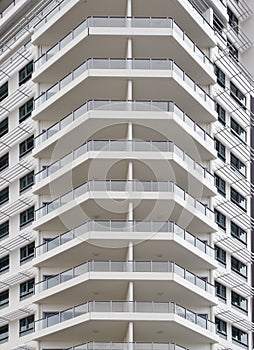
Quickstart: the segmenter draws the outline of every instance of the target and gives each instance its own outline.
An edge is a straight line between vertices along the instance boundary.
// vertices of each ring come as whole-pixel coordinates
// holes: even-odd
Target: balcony
[[[35,26],[35,32],[33,36],[33,40],[34,44],[43,44],[52,45],[71,30],[86,17],[91,16],[126,16],[126,4],[124,1],[108,0],[101,4],[100,1],[96,0],[91,3],[83,3],[77,0],[73,1],[67,0],[63,0]],[[162,17],[166,15],[174,17],[189,35],[197,38],[198,45],[205,48],[213,46],[216,44],[212,27],[196,9],[189,0],[180,1],[174,0],[169,4],[164,0],[157,0],[156,6],[152,1],[138,0],[134,0],[132,8],[132,15],[137,17],[144,16],[149,17],[151,16]],[[65,23],[65,29],[63,25]]]
[[[214,100],[181,69],[175,62],[170,59],[134,59],[90,58],[38,97],[35,101],[35,109],[33,116],[35,120],[56,120],[70,112],[78,106],[86,99],[88,100],[96,97],[105,99],[112,98],[124,100],[126,97],[127,84],[129,79],[133,79],[134,89],[134,98],[141,100],[145,98],[166,99],[170,95],[178,106],[192,115],[196,116],[197,121],[208,122],[215,121],[217,117],[215,110]]]
[[[71,169],[73,179],[71,185],[75,187],[84,181],[84,175],[87,174],[91,178],[96,178],[98,170],[98,166],[106,167],[111,161],[114,165],[116,158],[120,163],[124,158],[127,162],[132,159],[134,166],[134,179],[142,178],[142,180],[151,179],[151,175],[146,173],[145,169],[139,170],[137,162],[144,161],[147,166],[152,169],[158,178],[165,178],[165,163],[169,161],[168,165],[175,175],[178,180],[179,185],[187,190],[188,187],[191,194],[195,195],[196,189],[203,185],[202,194],[204,197],[215,195],[217,191],[214,185],[214,176],[205,168],[197,162],[176,145],[169,141],[143,141],[135,140],[131,141],[97,140],[91,140],[84,144],[53,163],[35,175],[35,180],[34,193],[50,194],[50,188],[56,186],[56,182],[67,183],[67,179],[70,175]],[[125,178],[126,172],[124,163],[122,169],[111,170],[111,176],[114,178]],[[90,162],[97,162],[97,166],[92,168]],[[189,184],[190,180],[190,175],[193,179],[191,189]]]
[[[33,152],[35,157],[50,158],[53,151],[56,151],[56,143],[59,143],[66,138],[74,140],[79,146],[85,139],[89,139],[91,133],[95,135],[98,122],[102,129],[110,125],[115,125],[115,119],[119,120],[118,128],[119,132],[117,136],[115,130],[111,137],[117,137],[121,138],[126,137],[126,131],[125,126],[127,122],[133,121],[133,133],[135,138],[139,139],[143,139],[147,138],[147,127],[144,135],[137,129],[137,124],[149,126],[158,131],[158,135],[165,135],[166,138],[172,140],[178,144],[183,145],[184,140],[191,139],[198,150],[200,158],[206,160],[216,158],[216,152],[214,148],[214,140],[210,135],[176,105],[170,101],[133,101],[93,100],[87,102],[72,112],[40,134],[35,139],[36,148]],[[65,142],[64,152],[73,150],[73,144],[68,146],[69,142]],[[189,142],[186,146],[189,152],[193,155]],[[58,150],[63,152],[62,147]]]
[[[160,284],[160,288],[163,300],[167,294],[168,288],[170,288],[170,295],[177,303],[181,303],[188,306],[201,305],[205,306],[210,305],[216,305],[215,290],[214,286],[174,262],[168,261],[89,261],[58,274],[46,280],[41,281],[35,285],[35,297],[34,302],[46,304],[57,304],[60,297],[63,304],[68,304],[72,302],[74,289],[76,295],[75,299],[76,303],[88,300],[93,296],[92,290],[96,290],[99,295],[103,295],[103,299],[107,299],[114,296],[114,300],[122,300],[125,296],[129,281],[134,281],[135,299],[139,300],[143,298],[150,300],[157,298],[158,280]],[[186,301],[186,292],[188,295],[188,301]],[[98,282],[102,283],[100,288]]]
[[[91,57],[98,57],[111,55],[115,57],[121,57],[125,55],[126,47],[128,38],[133,38],[133,56],[138,57],[153,57],[156,51],[156,58],[163,57],[170,57],[177,62],[182,68],[186,72],[196,81],[202,85],[212,84],[216,81],[212,62],[171,17],[160,18],[152,17],[145,18],[125,17],[89,17],[49,49],[40,57],[35,62],[35,71],[33,75],[33,81],[38,82],[53,83],[72,70],[83,61]]]
[[[91,342],[87,343],[63,349],[50,349],[53,350],[102,350],[100,349],[107,350],[189,350],[186,348],[175,344],[167,343],[140,343],[142,342],[136,343],[138,342],[132,343],[126,343],[120,342],[116,343],[110,342],[106,343]]]
[[[214,221],[214,214],[212,210],[171,181],[143,181],[91,180],[57,198],[38,209],[35,211],[36,221],[33,227],[37,230],[44,230],[46,226],[48,230],[59,230],[64,229],[66,221],[67,227],[71,224],[77,225],[77,220],[85,221],[94,216],[94,213],[106,219],[124,219],[128,210],[129,200],[134,204],[137,219],[143,219],[148,217],[161,216],[168,219],[170,217],[174,221],[183,221],[189,228],[192,232],[207,232],[216,231],[217,226]],[[66,219],[70,220],[67,225]],[[167,205],[165,208],[165,201],[167,201]]]
[[[79,256],[89,256],[94,253],[97,256],[104,257],[105,255],[103,248],[122,248],[121,254],[116,257],[116,249],[110,250],[109,259],[121,259],[126,257],[129,241],[133,241],[135,245],[135,249],[134,253],[135,259],[144,259],[149,256],[152,259],[156,259],[156,250],[161,252],[164,248],[163,257],[170,259],[174,259],[179,264],[195,270],[199,269],[201,265],[208,269],[213,269],[217,267],[217,263],[214,259],[214,249],[202,240],[183,229],[173,222],[145,221],[88,221],[80,226],[54,237],[35,248],[35,253],[36,257],[33,262],[35,266],[47,266],[51,267],[70,262],[80,264]],[[91,244],[97,247],[97,251],[91,250]],[[82,251],[81,255],[78,253]]]
[[[215,343],[219,340],[216,334],[215,324],[192,311],[172,302],[148,302],[136,301],[132,302],[120,301],[91,301],[70,308],[66,310],[59,312],[52,316],[39,320],[35,323],[35,329],[34,340],[39,341],[64,341],[69,339],[71,330],[72,338],[80,342],[84,337],[84,333],[88,339],[92,335],[96,342],[98,337],[103,338],[106,342],[110,339],[114,340],[117,334],[124,334],[129,321],[134,321],[134,332],[136,341],[151,341],[158,342],[170,338],[174,342],[178,343],[182,338],[183,331],[189,343]],[[98,333],[94,334],[91,329],[95,327],[98,329]],[[158,327],[163,330],[159,335],[157,331]]]

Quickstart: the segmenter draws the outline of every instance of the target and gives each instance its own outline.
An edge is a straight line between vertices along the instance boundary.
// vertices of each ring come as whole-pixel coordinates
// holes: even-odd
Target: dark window
[[[215,209],[214,211],[215,213],[215,220],[219,227],[223,229],[225,232],[226,228],[226,216],[218,211],[218,210]]]
[[[222,178],[215,174],[215,184],[217,188],[218,193],[220,193],[224,198],[226,195],[226,183]]]
[[[34,206],[26,210],[21,213],[20,214],[20,228],[22,228],[27,225],[31,223],[34,219]]]
[[[227,323],[224,321],[216,317],[215,318],[216,330],[219,335],[226,339],[227,337]]]
[[[223,71],[218,67],[215,64],[215,74],[217,77],[217,83],[224,88],[225,88],[225,75]]]
[[[242,175],[246,176],[246,165],[241,161],[233,154],[231,152],[230,159],[230,165],[235,169],[241,173]]]
[[[0,259],[0,274],[8,271],[9,269],[9,255],[6,256]]]
[[[19,320],[19,333],[20,337],[30,333],[34,332],[34,315],[32,315]]]
[[[247,135],[245,130],[232,118],[231,119],[231,131],[233,134],[244,142],[246,142],[246,139]]]
[[[221,248],[217,246],[215,246],[216,260],[218,261],[225,266],[226,266],[226,251]]]
[[[244,94],[231,82],[230,83],[230,94],[233,99],[239,104],[243,107],[246,108],[245,106],[246,104],[246,98]]]
[[[2,171],[3,170],[9,166],[9,155],[8,153],[4,155],[5,156],[0,157],[0,171]]]
[[[246,245],[247,245],[247,232],[245,231],[240,227],[233,222],[231,220],[231,235]]]
[[[222,159],[225,163],[226,157],[226,149],[224,145],[219,141],[216,138],[215,140],[215,149],[217,150],[217,154],[218,158]]]
[[[231,304],[236,307],[240,309],[246,313],[247,313],[248,309],[248,300],[240,295],[232,291],[231,292]]]
[[[231,257],[231,268],[232,270],[246,279],[247,279],[247,266],[243,263],[237,259],[233,257]]]
[[[9,187],[8,187],[4,188],[4,189],[0,191],[0,205],[6,203],[9,199]]]
[[[216,109],[218,114],[218,121],[225,126],[226,124],[226,113],[225,109],[221,107],[222,106],[217,103],[216,105]]]
[[[9,221],[7,221],[1,224],[0,225],[0,239],[4,238],[9,235]]]
[[[247,205],[247,201],[245,197],[243,196],[237,191],[233,188],[231,186],[230,191],[230,198],[233,203],[234,203],[238,206],[245,211],[246,211]]]
[[[227,45],[229,52],[229,56],[237,61],[238,61],[239,56],[239,52],[238,50],[233,44],[230,40],[227,41]]]
[[[1,137],[8,133],[8,117],[4,119],[0,124],[0,137]]]
[[[20,284],[20,300],[26,299],[27,298],[32,295],[33,295],[34,291],[34,289],[35,279],[33,278]]]
[[[32,150],[34,146],[34,137],[33,135],[31,136],[27,139],[21,143],[20,142],[19,148],[19,152],[20,158],[32,151]]]
[[[1,101],[8,96],[8,82],[7,82],[1,86],[0,89],[0,101]]]
[[[22,264],[32,259],[33,259],[34,255],[35,242],[33,242],[21,248],[20,249],[20,263]]]
[[[8,306],[9,304],[9,290],[6,290],[0,293],[0,308],[3,308]]]
[[[9,337],[9,326],[7,325],[3,325],[5,326],[0,327],[0,344],[3,343],[7,342]]]
[[[216,281],[215,280],[216,296],[217,296],[225,302],[226,302],[226,287],[223,285]]]
[[[30,62],[24,67],[19,71],[19,85],[21,85],[30,79],[32,75],[33,71],[33,61]]]
[[[26,190],[31,187],[34,183],[34,171],[33,171],[29,173],[28,174],[21,178],[20,179],[20,193],[24,192]]]
[[[233,326],[232,327],[232,338],[233,342],[236,342],[241,344],[247,347],[248,345],[248,334],[237,328]]]
[[[229,21],[228,22],[231,27],[235,32],[236,33],[238,34],[238,19],[236,15],[234,14],[230,8],[228,8],[227,11],[229,17]]]
[[[33,108],[33,99],[31,99],[28,101],[23,105],[19,108],[19,123],[23,122],[26,119],[31,115]]]

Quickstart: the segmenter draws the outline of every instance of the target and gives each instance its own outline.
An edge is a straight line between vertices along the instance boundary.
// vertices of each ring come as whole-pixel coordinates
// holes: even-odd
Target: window
[[[20,249],[20,263],[22,264],[32,259],[33,259],[34,255],[35,242],[33,242],[25,246]]]
[[[223,285],[216,281],[215,280],[216,296],[217,296],[225,302],[226,302],[226,287]]]
[[[240,227],[233,222],[231,220],[231,235],[246,245],[247,245],[247,232],[245,231]]]
[[[26,119],[31,115],[33,108],[33,101],[35,100],[31,99],[28,101],[23,105],[19,108],[19,123],[23,122]]]
[[[33,171],[29,173],[28,174],[21,178],[20,179],[20,193],[24,192],[26,190],[31,187],[34,183],[34,171]]]
[[[238,50],[233,44],[230,40],[227,41],[227,45],[229,52],[229,56],[237,61],[238,61],[239,56],[239,52]]]
[[[218,114],[218,121],[225,126],[226,124],[226,113],[225,109],[221,107],[222,106],[217,103],[216,106],[216,110]]]
[[[233,257],[231,257],[231,268],[232,270],[246,279],[247,279],[247,266],[243,263],[237,259]]]
[[[231,119],[231,131],[233,134],[244,142],[246,142],[246,137],[247,135],[245,130],[232,118]]]
[[[3,325],[5,326],[0,327],[0,344],[7,342],[9,337],[9,326],[7,325]]]
[[[7,82],[1,86],[0,89],[0,101],[1,101],[8,96],[8,82]]]
[[[33,135],[31,136],[27,139],[21,143],[20,142],[19,148],[19,152],[20,158],[27,154],[27,153],[31,152],[34,146],[34,137]]]
[[[226,251],[221,248],[217,246],[215,246],[216,260],[218,261],[225,266],[226,266]]]
[[[237,328],[233,326],[232,327],[232,338],[233,342],[239,343],[247,347],[248,345],[248,334]]]
[[[22,228],[30,223],[34,220],[34,206],[26,210],[21,213],[20,214],[20,228]]]
[[[4,136],[7,132],[8,134],[8,118],[6,118],[1,122],[0,123],[0,137]]]
[[[4,238],[9,235],[9,221],[7,221],[1,224],[0,225],[0,239]]]
[[[246,176],[246,167],[244,163],[238,159],[235,155],[231,153],[230,158],[230,163],[232,167],[238,171],[243,175]]]
[[[34,315],[31,315],[22,319],[20,319],[19,324],[19,333],[20,337],[30,333],[34,332]]]
[[[0,274],[7,272],[9,269],[9,255],[6,256],[0,259]]]
[[[232,291],[231,294],[231,304],[236,307],[240,309],[246,313],[248,312],[248,300],[240,295]]]
[[[225,163],[226,157],[226,151],[225,147],[221,142],[216,139],[215,140],[215,149],[217,150],[217,154],[218,158],[222,159]]]
[[[246,98],[244,94],[231,82],[230,83],[230,94],[233,99],[239,104],[243,107],[245,108],[246,102]]]
[[[221,178],[217,175],[215,173],[215,184],[217,188],[218,193],[220,193],[224,198],[226,195],[226,182]]]
[[[3,308],[8,306],[9,304],[9,290],[5,290],[5,291],[0,293],[0,308]]]
[[[19,71],[19,85],[21,85],[30,79],[32,75],[33,71],[33,61],[30,62],[24,67]]]
[[[33,278],[20,284],[20,300],[23,300],[27,298],[32,295],[33,295],[34,291],[34,289],[35,279]]]
[[[238,206],[245,211],[246,211],[247,205],[247,201],[245,197],[243,196],[237,191],[233,188],[231,187],[230,189],[231,197],[230,197],[232,202],[236,204]]]
[[[225,88],[225,75],[223,71],[218,67],[215,64],[215,74],[217,77],[217,83],[224,88]]]
[[[216,331],[219,335],[226,339],[227,337],[227,323],[224,321],[216,317],[215,316]]]
[[[0,205],[6,203],[9,199],[9,187],[8,187],[4,188],[4,189],[0,191]]]
[[[226,216],[221,213],[217,210],[216,209],[214,210],[215,214],[215,220],[219,227],[223,229],[225,232],[226,228]]]
[[[238,34],[238,19],[236,15],[234,14],[230,8],[227,8],[227,12],[229,17],[229,22],[228,22],[229,24],[235,32],[236,33]]]
[[[2,171],[3,170],[9,166],[9,155],[8,153],[4,155],[5,156],[0,157],[0,171]]]

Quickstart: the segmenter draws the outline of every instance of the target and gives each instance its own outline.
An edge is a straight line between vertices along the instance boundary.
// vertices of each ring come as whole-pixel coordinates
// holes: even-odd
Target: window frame
[[[246,212],[247,210],[247,199],[240,193],[231,186],[230,189],[230,199],[233,203]],[[236,199],[235,197],[236,195]]]
[[[239,294],[233,291],[231,291],[231,305],[242,311],[246,314],[248,314],[248,300]],[[241,306],[241,300],[245,302],[246,304],[246,306],[245,307]],[[233,302],[233,300],[237,300],[239,302],[235,303]]]
[[[34,135],[31,136],[19,144],[19,159],[23,158],[26,155],[31,152],[34,147]],[[21,149],[24,145],[24,149],[22,152]]]
[[[0,293],[0,309],[2,309],[8,306],[9,306],[9,289],[6,290]],[[6,295],[8,296],[4,298],[4,295]],[[5,301],[6,300],[8,301]]]
[[[20,265],[21,265],[33,259],[35,255],[35,242],[32,242],[20,248]]]
[[[230,226],[231,232],[231,236],[237,239],[245,245],[247,246],[247,232],[244,230],[239,226],[233,222],[231,220],[231,228]],[[241,239],[240,236],[241,238],[241,233],[245,233],[244,234],[245,239]],[[234,231],[233,233],[234,229],[232,229],[232,226],[234,226],[236,230],[236,234]]]
[[[9,236],[9,220],[5,221],[4,223],[0,224],[0,241],[1,240]],[[3,233],[1,232],[2,230],[6,230],[7,228],[7,231]]]
[[[232,325],[232,341],[238,343],[236,344],[241,344],[245,346],[246,347],[248,347],[249,343],[249,340],[248,333],[245,332]],[[241,337],[242,335],[246,336],[247,340],[247,343],[244,342],[240,340],[233,337],[234,333],[234,331],[238,333],[238,339],[240,334]]]
[[[26,82],[31,79],[34,68],[33,67],[33,60],[28,63],[21,69],[20,69],[18,73],[19,81],[19,86],[20,86]],[[24,72],[24,76],[22,77],[23,72]]]
[[[9,255],[5,255],[4,257],[0,258],[0,270],[0,275],[9,271],[10,265],[10,259]],[[7,263],[4,264],[2,263],[6,261]],[[2,266],[1,266],[2,264],[4,265]]]
[[[217,152],[217,157],[221,159],[224,163],[226,160],[226,148],[224,144],[218,140],[219,139],[214,138],[215,142],[215,148]]]
[[[227,290],[226,286],[225,286],[219,282],[215,281],[215,285],[216,295],[219,299],[222,299],[225,304],[227,300]]]
[[[9,132],[9,119],[7,116],[5,119],[0,122],[0,137],[2,137]]]
[[[215,259],[221,264],[226,267],[227,263],[227,254],[225,250],[221,248],[216,245],[214,246],[215,250]]]
[[[226,124],[226,110],[218,103],[216,103],[216,109],[218,116],[218,120],[221,124],[225,126]]]
[[[6,82],[0,86],[0,102],[4,100],[8,95],[8,91],[9,89],[8,85],[8,81]],[[3,93],[2,91],[3,89]]]
[[[246,143],[247,138],[247,134],[243,127],[233,118],[231,116],[230,121],[230,127],[231,133],[232,133],[239,139],[243,142]],[[232,126],[232,121],[234,125],[235,124],[237,130],[235,130]],[[244,136],[243,138],[241,135],[242,133]]]
[[[230,95],[242,108],[246,109],[246,97],[242,92],[234,83],[230,82]]]
[[[31,207],[20,213],[20,229],[22,229],[34,221],[34,206]],[[21,215],[26,216],[26,220],[22,222],[21,217],[23,216]],[[32,217],[29,216],[31,216],[31,212],[33,213]]]
[[[221,212],[216,209],[214,210],[215,216],[215,220],[218,226],[224,231],[226,231],[226,215],[222,214]],[[220,217],[224,218],[223,219],[223,220],[216,220]],[[223,221],[225,225],[222,224],[222,221]]]
[[[19,192],[20,194],[24,192],[29,189],[29,188],[33,186],[34,182],[34,170],[30,172],[26,174],[26,175],[19,179]],[[25,182],[25,184],[23,187],[22,182]]]
[[[5,325],[0,327],[0,344],[7,342],[9,338],[9,325],[7,324]],[[7,336],[3,337],[2,338],[2,334],[7,334]]]
[[[2,171],[7,168],[9,167],[9,153],[4,154],[1,158],[0,156],[0,171]]]
[[[9,201],[9,186],[6,187],[0,191],[0,205],[2,205],[7,202]]]
[[[220,334],[218,335],[224,338],[225,339],[227,339],[227,323],[224,321],[216,317],[215,317],[216,333]],[[224,328],[225,330],[222,329]]]
[[[232,255],[231,258],[231,270],[235,272],[237,274],[244,278],[246,281],[248,277],[248,270],[247,265],[242,262],[234,257]],[[245,270],[245,273],[242,273],[241,270],[242,266]],[[234,266],[233,262],[234,260],[237,265],[237,267]]]
[[[19,337],[21,337],[34,332],[35,328],[35,325],[34,314],[33,314],[19,320]],[[32,323],[32,327],[30,326]],[[22,331],[22,327],[24,328]],[[24,325],[21,324],[24,323]]]
[[[215,66],[215,74],[217,78],[217,84],[224,88],[226,87],[226,76],[224,72],[216,65]]]
[[[231,152],[230,155],[230,166],[237,171],[242,175],[245,177],[246,177],[247,169],[246,165],[237,157]],[[244,170],[243,172],[241,169],[242,167]],[[234,161],[231,160],[234,159]]]
[[[224,197],[226,197],[226,181],[221,178],[221,177],[216,174],[214,174],[215,181],[215,185],[219,194],[220,194]]]
[[[34,98],[33,98],[29,100],[19,108],[19,123],[22,123],[23,121],[31,116],[33,110]],[[21,112],[24,108],[24,113],[25,114],[21,115]],[[31,103],[32,108],[30,107],[29,109],[29,105],[31,102],[32,104]]]
[[[22,283],[20,283],[19,293],[19,297],[20,301],[21,301],[28,298],[32,295],[34,294],[35,278],[32,278]],[[22,288],[24,289],[22,292]]]

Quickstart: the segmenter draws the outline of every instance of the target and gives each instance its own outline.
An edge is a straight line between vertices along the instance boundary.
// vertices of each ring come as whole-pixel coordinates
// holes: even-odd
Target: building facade
[[[0,5],[0,325],[0,349],[11,350],[230,350],[253,349],[252,295],[251,268],[252,259],[251,176],[251,128],[252,124],[251,99],[253,94],[254,20],[251,0],[1,0]]]

